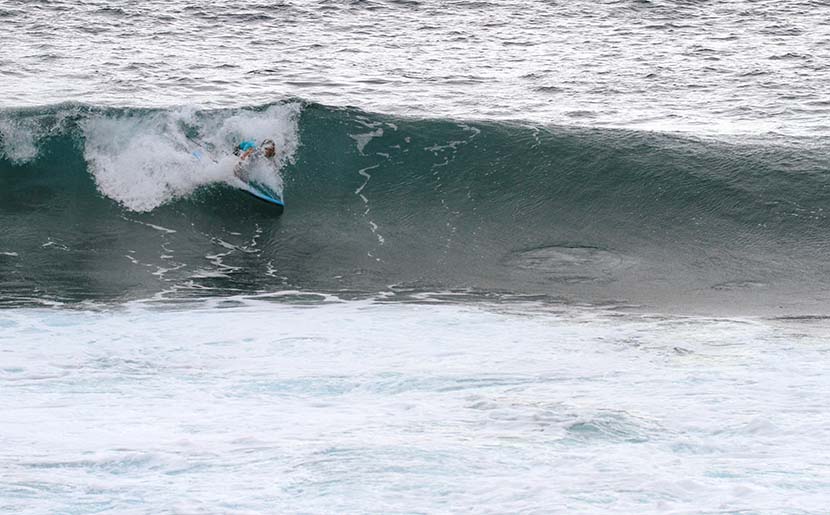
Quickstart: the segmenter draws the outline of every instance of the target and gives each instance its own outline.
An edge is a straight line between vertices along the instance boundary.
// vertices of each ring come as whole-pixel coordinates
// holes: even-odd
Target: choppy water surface
[[[134,305],[114,311],[0,311],[0,345],[4,349],[0,377],[0,510],[18,513],[264,513],[442,513],[462,511],[481,513],[821,513],[828,503],[828,395],[826,320],[767,321],[665,318],[553,309],[531,304],[469,306],[330,301],[294,306],[267,297],[256,300],[235,299],[174,309]]]
[[[829,133],[830,34],[825,1],[732,1],[728,2],[632,1],[382,1],[183,2],[63,1],[38,2],[6,0],[0,11],[0,102],[4,107],[72,101],[149,106],[196,103],[217,106],[262,104],[288,96],[391,113],[436,116],[519,119],[568,124],[618,126],[714,134],[775,132],[793,135],[825,135]]]
[[[830,237],[829,6],[819,1],[338,1],[250,2],[0,1],[0,513],[522,513],[823,514],[830,504],[827,364]],[[233,148],[240,140],[274,138],[280,153],[266,184],[287,201],[281,217],[235,188]]]

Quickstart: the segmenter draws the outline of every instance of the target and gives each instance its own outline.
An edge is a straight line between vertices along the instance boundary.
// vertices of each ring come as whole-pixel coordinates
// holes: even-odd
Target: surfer
[[[266,159],[276,168],[274,161],[276,154],[276,149],[274,141],[270,139],[264,139],[258,148],[254,141],[244,141],[238,145],[233,154],[240,156],[240,160],[234,168],[234,174],[242,180],[247,182],[248,178],[247,169],[255,162],[261,159]]]

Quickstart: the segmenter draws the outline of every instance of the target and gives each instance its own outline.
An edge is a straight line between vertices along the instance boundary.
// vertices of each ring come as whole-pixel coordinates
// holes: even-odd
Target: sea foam
[[[298,119],[301,108],[296,104],[277,104],[260,111],[244,109],[229,111],[201,113],[192,108],[171,109],[138,115],[132,111],[120,114],[103,113],[88,117],[83,124],[85,159],[101,193],[134,211],[149,211],[171,200],[186,196],[201,186],[231,181],[237,159],[232,153],[233,147],[245,138],[259,142],[267,138],[273,139],[279,148],[278,167],[291,161],[298,146]],[[282,179],[270,169],[257,173],[256,179],[277,191],[281,191]]]

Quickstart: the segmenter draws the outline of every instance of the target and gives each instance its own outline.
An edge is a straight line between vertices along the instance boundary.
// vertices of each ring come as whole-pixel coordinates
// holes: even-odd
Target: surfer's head
[[[262,151],[265,157],[270,158],[275,155],[276,149],[274,141],[270,139],[265,139],[261,144]]]

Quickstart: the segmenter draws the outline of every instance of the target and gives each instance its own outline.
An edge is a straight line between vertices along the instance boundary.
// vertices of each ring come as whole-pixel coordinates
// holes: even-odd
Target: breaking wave
[[[677,301],[684,305],[750,303],[819,302],[826,288],[830,190],[828,153],[816,144],[735,144],[649,132],[545,126],[499,122],[404,118],[294,101],[228,110],[116,108],[73,104],[0,111],[0,214],[4,228],[0,246],[0,289],[7,304],[35,301],[119,300],[154,295],[258,293],[295,289],[376,294],[380,292],[457,290],[542,296],[580,302],[622,301],[658,305]],[[270,186],[284,189],[286,212],[280,216],[231,186],[236,157],[230,151],[240,139],[275,139],[281,168]],[[212,159],[195,159],[193,150],[205,150]]]

